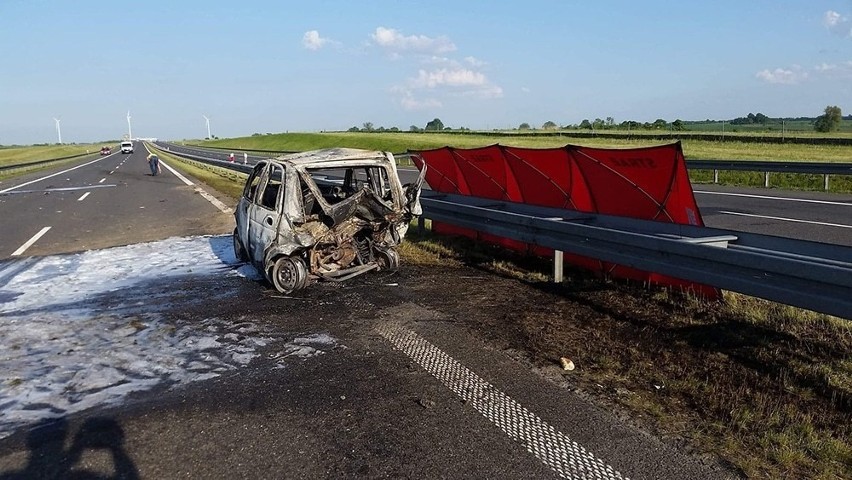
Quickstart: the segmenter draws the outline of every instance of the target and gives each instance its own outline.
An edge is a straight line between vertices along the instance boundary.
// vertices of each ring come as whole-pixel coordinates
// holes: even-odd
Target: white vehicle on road
[[[129,141],[123,141],[125,142],[121,142],[120,148],[122,153],[133,153],[133,143]]]

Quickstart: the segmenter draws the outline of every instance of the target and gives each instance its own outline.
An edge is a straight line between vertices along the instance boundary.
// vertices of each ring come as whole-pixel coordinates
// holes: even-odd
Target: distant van
[[[124,141],[126,142],[121,142],[120,147],[122,153],[133,153],[133,143],[128,141]]]

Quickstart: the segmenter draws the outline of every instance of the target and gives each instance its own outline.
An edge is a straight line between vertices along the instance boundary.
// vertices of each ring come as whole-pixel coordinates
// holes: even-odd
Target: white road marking
[[[6,194],[0,193],[0,195],[15,195],[33,193],[43,193],[60,192],[69,191],[88,190],[102,188],[111,188],[117,186],[114,184],[107,184],[105,185],[92,185],[76,187],[70,187],[50,188],[42,190],[23,190],[4,193]]]
[[[843,228],[852,228],[852,225],[839,224],[826,222],[822,222],[803,220],[790,218],[770,216],[751,214],[739,212],[725,211],[719,211],[718,213],[730,215],[750,217],[760,218],[800,223],[810,224]]]
[[[14,252],[10,256],[18,256],[22,254],[37,241],[52,228],[48,226],[42,229],[31,238]]]
[[[188,179],[179,172],[169,166],[160,159],[160,164],[176,176],[187,185],[193,187],[194,183]]]
[[[513,439],[525,446],[527,450],[563,478],[580,479],[626,479],[623,475],[533,413],[417,334],[398,325],[386,322],[376,330],[393,345],[411,358]]]
[[[98,162],[107,157],[102,157],[87,163],[82,164],[72,168],[65,170],[43,177],[8,188],[0,191],[0,193],[5,193],[24,186],[28,185],[59,175],[63,174],[82,167]]]
[[[227,214],[233,213],[233,209],[229,207],[201,188],[196,186],[195,191],[221,211]],[[177,171],[165,163],[160,158],[160,164],[189,186],[193,186],[195,184]]]
[[[97,183],[103,183],[106,179],[107,178],[103,178]]]
[[[775,200],[799,202],[806,203],[825,204],[829,205],[848,206],[852,207],[852,202],[842,202],[818,200],[794,198],[749,194],[706,191],[699,191],[697,190],[693,192],[697,194],[715,195],[732,196],[750,198],[768,199]]]
[[[82,201],[92,192],[85,192],[78,200],[78,201]]]

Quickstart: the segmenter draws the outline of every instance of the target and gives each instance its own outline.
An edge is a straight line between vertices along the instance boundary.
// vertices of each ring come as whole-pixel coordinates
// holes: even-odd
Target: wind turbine
[[[129,140],[133,140],[131,124],[131,118],[130,111],[128,111],[127,116],[128,128],[128,132]]]
[[[210,128],[210,119],[206,116],[202,114],[202,116],[205,120],[206,121],[207,133],[207,140],[212,139]]]
[[[58,144],[62,144],[61,132],[60,123],[60,119],[54,117],[53,120],[55,121],[57,133],[58,135]]]

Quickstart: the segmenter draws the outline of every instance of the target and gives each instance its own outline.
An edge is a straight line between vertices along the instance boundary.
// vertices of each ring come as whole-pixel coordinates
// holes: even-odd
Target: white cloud
[[[304,48],[315,51],[318,50],[327,44],[332,43],[330,39],[321,37],[317,30],[306,31],[303,37],[302,42]]]
[[[457,68],[452,69],[443,68],[431,71],[419,70],[417,78],[413,79],[412,84],[415,88],[433,88],[444,85],[453,87],[468,86],[480,86],[485,84],[487,80],[484,74],[467,69]]]
[[[487,63],[481,60],[471,56],[467,56],[464,60],[470,65],[477,68],[482,67],[487,65]]]
[[[414,54],[414,59],[422,65],[415,77],[410,77],[406,82],[390,89],[398,102],[405,110],[420,110],[441,108],[448,97],[498,98],[503,96],[502,88],[490,82],[480,69],[487,63],[469,55],[460,61],[445,54],[456,50],[456,46],[446,37],[430,37],[422,35],[413,35],[407,36],[392,28],[378,27],[371,37],[374,44],[386,50],[392,59],[399,60],[403,54]]]
[[[405,110],[427,110],[435,108],[439,108],[443,106],[441,102],[438,100],[430,98],[419,100],[421,99],[416,99],[412,96],[405,96],[400,101],[400,103]]]
[[[521,87],[521,91],[524,93],[530,93],[531,90],[527,87]]]
[[[838,12],[829,10],[824,13],[823,20],[823,25],[832,33],[846,37],[852,37],[852,23],[848,17],[845,17]]]
[[[809,74],[797,65],[795,65],[789,69],[777,68],[773,70],[766,69],[756,73],[756,77],[768,83],[775,84],[797,85],[808,78]]]
[[[814,67],[814,71],[817,75],[821,75],[827,77],[839,77],[846,78],[852,75],[852,61],[848,61],[838,64],[831,64],[823,63]]]
[[[374,42],[381,47],[395,51],[409,51],[413,52],[438,54],[457,50],[456,47],[446,36],[430,37],[423,35],[414,35],[406,36],[395,29],[382,27],[377,27],[375,33],[371,35]]]

